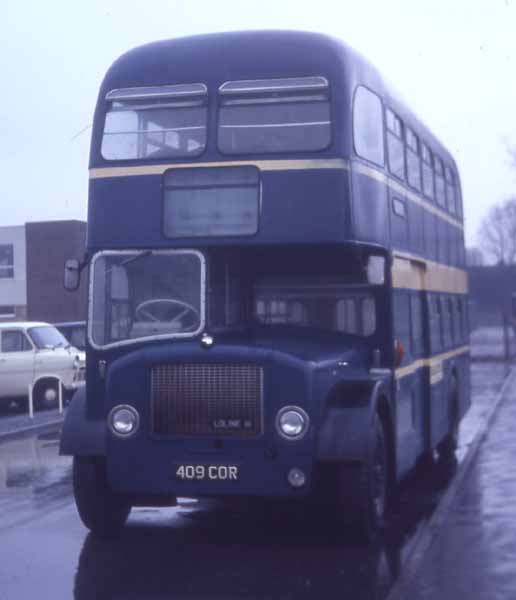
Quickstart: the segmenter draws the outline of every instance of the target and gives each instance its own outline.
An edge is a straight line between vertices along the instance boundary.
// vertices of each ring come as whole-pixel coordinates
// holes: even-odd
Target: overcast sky
[[[430,1],[316,0],[205,1],[155,0],[146,2],[126,0],[91,0],[87,2],[3,0],[0,27],[0,71],[3,83],[0,98],[1,225],[21,224],[33,220],[87,218],[87,167],[91,121],[99,83],[115,57],[132,47],[155,40],[216,31],[271,28],[322,31],[343,39],[371,60],[395,86],[419,116],[455,155],[462,179],[465,206],[467,243],[474,244],[479,223],[489,206],[516,192],[516,172],[510,169],[505,148],[507,142],[516,145],[516,0],[434,0]]]

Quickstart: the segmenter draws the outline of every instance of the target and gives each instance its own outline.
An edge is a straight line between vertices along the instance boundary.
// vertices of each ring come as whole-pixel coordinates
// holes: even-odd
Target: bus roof
[[[390,108],[399,114],[407,125],[447,161],[456,165],[450,153],[414,114],[384,80],[376,68],[354,50],[340,40],[320,33],[274,30],[218,33],[158,41],[134,48],[117,59],[107,73],[101,87],[97,109],[101,113],[105,108],[105,97],[109,91],[120,88],[163,85],[179,83],[205,83],[212,94],[226,81],[319,75],[327,77],[334,93],[351,107],[351,98],[356,86],[360,84],[367,86],[381,96]]]

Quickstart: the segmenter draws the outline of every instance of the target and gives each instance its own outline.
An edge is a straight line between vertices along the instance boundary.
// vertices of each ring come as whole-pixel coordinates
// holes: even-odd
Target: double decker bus
[[[87,260],[67,262],[67,288],[76,286],[81,267],[89,264],[89,302],[86,387],[73,398],[63,429],[61,452],[74,457],[74,492],[79,513],[86,526],[99,536],[114,533],[125,524],[132,506],[143,504],[173,504],[177,496],[288,498],[325,503],[335,509],[336,518],[352,519],[370,533],[381,528],[395,484],[424,457],[452,458],[459,424],[469,405],[467,297],[461,190],[456,164],[448,151],[395,95],[372,66],[346,45],[320,34],[293,32],[244,32],[207,35],[152,43],[132,50],[113,63],[100,87],[91,140]]]

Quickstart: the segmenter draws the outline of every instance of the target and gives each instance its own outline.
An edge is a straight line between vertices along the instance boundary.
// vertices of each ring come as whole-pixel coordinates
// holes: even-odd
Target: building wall
[[[0,277],[0,321],[21,320],[27,318],[27,292],[26,269],[26,241],[25,226],[16,226],[0,227],[0,246],[5,245],[13,245],[13,258],[14,268],[13,277]],[[14,317],[2,316],[5,311],[2,307],[12,307],[14,308]]]
[[[86,292],[86,273],[83,273],[81,287],[75,292],[67,292],[63,286],[64,262],[69,258],[83,259],[86,245],[86,223],[79,221],[50,221],[26,223],[27,257],[27,291],[28,319],[55,322],[85,320],[87,311]]]

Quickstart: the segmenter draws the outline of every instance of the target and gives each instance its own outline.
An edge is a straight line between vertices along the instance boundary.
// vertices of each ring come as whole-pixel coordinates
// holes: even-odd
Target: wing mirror
[[[81,266],[79,260],[75,259],[69,259],[65,261],[64,274],[64,288],[69,291],[76,291],[80,284],[80,276]]]

